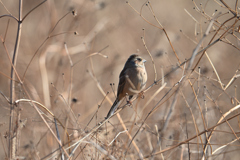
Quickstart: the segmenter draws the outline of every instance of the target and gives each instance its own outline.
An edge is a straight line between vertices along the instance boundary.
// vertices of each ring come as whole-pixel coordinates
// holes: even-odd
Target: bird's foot
[[[127,103],[127,105],[132,106],[133,105],[132,101],[128,100]]]
[[[144,93],[142,90],[139,94],[139,98],[140,96],[143,100],[145,98]]]

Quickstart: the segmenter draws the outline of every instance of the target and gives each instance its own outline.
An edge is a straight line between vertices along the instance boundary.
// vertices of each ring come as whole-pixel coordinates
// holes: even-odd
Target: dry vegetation
[[[239,159],[240,141],[239,137],[240,125],[239,99],[240,93],[240,54],[239,40],[240,30],[238,0],[205,0],[183,1],[170,0],[166,1],[154,0],[150,1],[140,0],[135,1],[87,0],[56,1],[26,0],[22,1],[0,0],[0,61],[1,65],[0,72],[0,138],[0,159],[142,159]],[[107,120],[104,119],[115,98],[118,81],[118,76],[126,60],[133,53],[138,53],[147,60],[146,66],[148,74],[147,88],[144,92],[144,100],[135,96],[132,106],[127,105],[125,100],[114,116]]]

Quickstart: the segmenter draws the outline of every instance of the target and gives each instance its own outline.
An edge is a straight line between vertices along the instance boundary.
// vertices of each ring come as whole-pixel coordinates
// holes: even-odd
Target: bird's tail
[[[107,119],[114,114],[114,113],[118,106],[119,100],[117,97],[116,99],[108,113],[106,119]]]

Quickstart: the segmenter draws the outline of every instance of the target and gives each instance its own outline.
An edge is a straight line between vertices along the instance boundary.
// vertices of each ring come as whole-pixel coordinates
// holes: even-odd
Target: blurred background
[[[114,143],[108,145],[119,132],[124,131],[118,117],[114,116],[94,134],[85,141],[94,141],[117,159],[134,159],[139,158],[139,151],[143,157],[167,148],[196,135],[201,132],[217,124],[224,114],[233,110],[228,118],[239,112],[233,108],[239,105],[239,66],[240,62],[239,45],[238,18],[233,19],[222,25],[225,21],[234,16],[221,1],[195,0],[196,1],[157,0],[147,1],[143,0],[133,1],[89,0],[72,0],[66,1],[60,0],[56,1],[47,1],[31,12],[23,21],[16,67],[17,72],[24,84],[15,83],[16,100],[21,99],[30,99],[41,103],[53,113],[67,128],[71,141],[81,138],[100,122],[104,120],[115,98],[118,82],[118,77],[126,61],[131,54],[137,53],[147,60],[146,65],[148,76],[147,88],[154,83],[155,75],[150,53],[155,63],[158,83],[145,92],[144,99],[137,99],[131,107],[127,106],[119,112],[123,122],[133,137],[136,132],[135,142],[140,151],[132,145],[127,150],[130,141],[126,133],[120,134]],[[232,120],[219,126],[214,133],[211,140],[211,149],[203,153],[203,148],[211,132],[204,134],[199,138],[194,138],[191,142],[153,157],[157,159],[200,159],[204,154],[207,158],[218,159],[237,159],[239,155],[238,135],[239,129],[239,118],[233,118]],[[53,155],[47,156],[58,148],[58,143],[41,118],[34,107],[30,103],[20,102],[14,110],[14,125],[18,121],[22,125],[17,152],[17,156],[29,159],[47,159]],[[1,40],[0,49],[0,90],[7,98],[10,94],[10,79],[11,63],[8,57],[12,58],[17,34],[17,23],[12,17],[0,17],[0,36]],[[200,58],[201,53],[197,56],[191,69],[197,64],[194,71],[179,89],[175,85],[185,75],[188,64],[179,67],[180,63],[191,57],[194,50],[204,34],[212,18],[218,16],[201,46],[200,50],[207,46],[211,39],[215,40],[224,34],[222,39],[207,49],[207,53]],[[0,157],[7,157],[8,147],[9,121],[9,102],[2,96],[0,100],[0,122],[1,144]],[[106,159],[110,158],[88,143],[83,143],[76,152],[75,159]],[[0,6],[0,15],[11,15],[18,18],[19,12],[19,5],[17,1],[2,0]],[[23,0],[23,18],[28,12],[43,1]],[[39,107],[40,111],[46,119],[52,130],[56,130],[51,117],[43,108]],[[226,1],[227,5],[234,11],[238,11],[238,1]],[[63,128],[59,127],[63,145],[68,142]],[[164,89],[154,97],[153,96],[161,86],[163,81],[167,83]],[[226,144],[225,148],[213,154],[211,152]],[[144,121],[146,117],[154,107],[158,108]],[[161,24],[168,35],[161,29]],[[167,75],[164,79],[160,80],[163,75]],[[161,144],[157,142],[161,136]],[[58,154],[52,158],[59,158]],[[224,26],[218,31],[220,25]],[[166,119],[168,114],[171,119]],[[20,121],[15,117],[20,116]],[[141,129],[137,132],[143,122]],[[169,44],[169,39],[173,47]],[[148,103],[150,98],[154,98]]]

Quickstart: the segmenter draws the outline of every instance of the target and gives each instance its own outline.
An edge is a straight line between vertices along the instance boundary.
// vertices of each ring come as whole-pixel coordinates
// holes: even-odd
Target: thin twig
[[[154,82],[156,82],[157,78],[157,73],[155,64],[152,56],[150,52],[147,47],[145,40],[145,31],[143,28],[144,35],[143,33],[143,37],[141,37],[142,40],[145,48],[147,51],[151,59],[154,71],[154,76],[155,74],[154,78]]]
[[[24,21],[25,18],[33,11],[47,1],[48,0],[45,0],[39,4],[32,9],[23,17],[22,21]]]
[[[62,144],[59,132],[57,124],[57,121],[54,117],[54,122],[56,130],[58,141],[59,139],[60,145],[59,143],[59,148],[62,148]],[[61,153],[61,160],[64,160],[64,155],[62,151],[62,149],[60,149]]]
[[[66,51],[69,61],[70,65],[70,84],[68,94],[68,103],[71,107],[72,90],[72,87],[73,83],[72,85],[73,81],[72,83],[73,79],[73,63],[69,53],[68,48],[66,42],[64,42],[65,51]]]
[[[12,146],[13,126],[13,117],[14,103],[13,103],[16,97],[15,96],[15,84],[13,80],[15,79],[15,76],[14,67],[16,67],[17,60],[19,47],[21,37],[22,19],[22,0],[19,0],[19,16],[17,32],[15,44],[12,60],[13,67],[12,65],[11,68],[11,72],[10,89],[10,110],[9,127],[9,134],[8,138],[9,142],[8,147],[8,158],[11,159],[16,157],[13,157],[13,153],[15,156],[15,151],[13,150],[12,149],[13,146]]]
[[[11,15],[1,15],[0,18],[7,17],[13,18],[14,20],[18,22],[19,20],[15,17]]]

